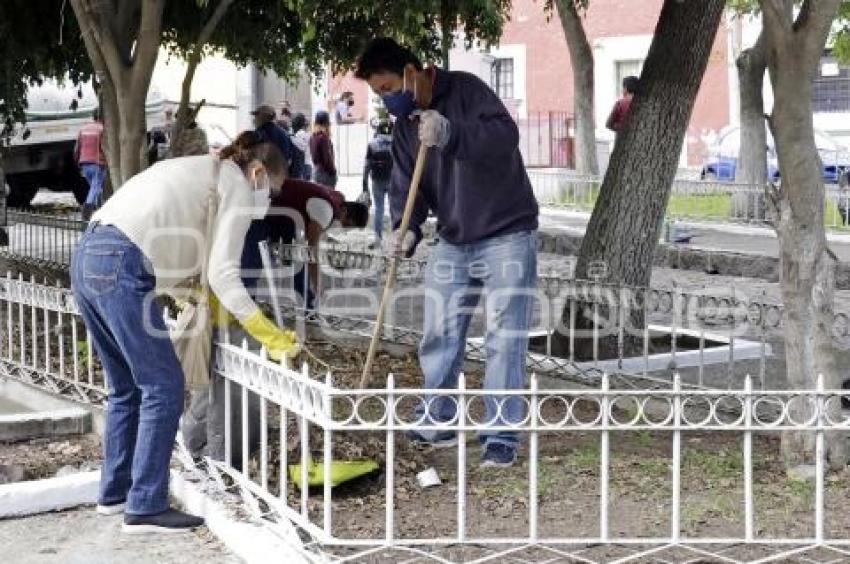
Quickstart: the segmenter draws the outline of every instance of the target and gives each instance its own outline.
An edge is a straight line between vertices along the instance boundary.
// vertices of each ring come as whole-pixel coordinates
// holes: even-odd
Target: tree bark
[[[117,3],[88,0],[70,0],[94,68],[104,84],[104,118],[108,147],[106,156],[112,182],[116,189],[143,168],[146,134],[145,103],[161,40],[162,17],[165,0],[128,0]]]
[[[576,279],[593,278],[600,282],[640,287],[649,286],[654,253],[672,182],[676,174],[679,156],[690,117],[724,8],[724,0],[665,0],[641,77],[641,87],[634,99],[623,130],[619,135],[580,249],[576,270]],[[561,333],[553,341],[553,352],[563,354],[569,350],[569,335]],[[600,341],[600,351],[604,354],[618,346],[617,338],[609,336]],[[640,336],[631,335],[626,338],[626,353],[639,347]],[[630,326],[640,328],[645,323],[639,310],[631,313]],[[569,304],[562,313],[565,327],[569,327]]]
[[[593,175],[599,174],[596,145],[594,66],[593,53],[574,0],[557,0],[557,9],[565,35],[570,55],[573,72],[575,135],[575,167],[578,173]]]
[[[451,0],[441,0],[440,7],[441,17],[440,15],[441,35],[441,49],[442,69],[448,71],[450,68],[450,54],[454,39],[453,35],[455,28],[457,18],[457,14]]]
[[[839,0],[804,1],[795,20],[791,3],[783,0],[761,0],[767,46],[769,71],[774,93],[774,106],[769,122],[776,145],[782,184],[772,191],[770,201],[780,248],[780,283],[784,306],[786,363],[789,386],[793,389],[815,389],[818,375],[824,375],[826,389],[840,389],[840,384],[832,335],[834,296],[834,257],[828,252],[824,224],[824,188],[821,171],[822,166],[815,142],[812,113],[812,84],[831,25],[837,13]],[[814,433],[787,432],[782,435],[782,453],[787,466],[814,462]],[[842,468],[847,462],[845,434],[831,433],[827,437],[827,459],[832,468]],[[812,412],[812,406],[804,402],[792,402],[788,413],[795,421],[806,421]],[[838,417],[839,405],[833,405],[833,416]]]
[[[765,55],[764,34],[762,33],[753,47],[743,51],[736,61],[740,94],[740,143],[736,169],[736,182],[762,187],[768,178],[767,151],[767,142],[763,94],[764,78],[767,66]],[[748,220],[755,219],[765,219],[764,196],[759,192],[754,194],[735,193],[732,200],[734,217]]]

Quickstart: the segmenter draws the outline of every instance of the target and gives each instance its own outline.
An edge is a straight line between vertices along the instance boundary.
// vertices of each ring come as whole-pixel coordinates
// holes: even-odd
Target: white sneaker
[[[123,502],[110,505],[104,505],[98,504],[96,507],[96,512],[101,515],[110,516],[120,514],[124,512],[126,503]]]

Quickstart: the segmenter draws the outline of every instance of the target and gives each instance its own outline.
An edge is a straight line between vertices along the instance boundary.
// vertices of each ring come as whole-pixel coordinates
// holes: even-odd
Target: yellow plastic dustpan
[[[377,470],[379,466],[375,461],[368,460],[360,461],[335,461],[331,463],[330,484],[334,487],[342,483],[364,476]],[[307,480],[308,486],[321,486],[325,484],[324,463],[320,462],[310,462],[307,468]],[[288,473],[291,482],[301,489],[302,472],[301,464],[288,466]]]

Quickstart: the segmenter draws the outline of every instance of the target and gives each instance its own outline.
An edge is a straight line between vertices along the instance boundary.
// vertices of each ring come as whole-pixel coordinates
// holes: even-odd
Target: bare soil
[[[34,480],[52,477],[63,467],[73,467],[80,470],[91,469],[99,466],[102,459],[101,443],[97,435],[89,434],[84,436],[56,439],[44,438],[12,443],[6,443],[0,442],[0,466],[7,467],[17,466],[23,468],[23,481]]]
[[[611,537],[669,537],[671,530],[672,432],[611,432],[609,465],[608,524]],[[683,537],[743,537],[744,529],[743,436],[728,432],[688,432],[682,434],[681,487],[681,533]],[[553,538],[595,537],[600,531],[600,433],[572,431],[539,434],[538,485],[539,536]],[[458,449],[425,449],[414,446],[400,433],[395,434],[394,536],[405,538],[455,537],[458,529]],[[518,463],[509,469],[483,469],[478,466],[481,449],[475,436],[467,436],[465,518],[466,537],[523,537],[529,534],[530,489],[529,436],[523,436]],[[814,536],[814,483],[787,476],[780,455],[778,433],[756,435],[752,441],[756,538],[802,538]],[[385,534],[386,498],[386,432],[340,432],[333,435],[334,460],[369,459],[379,462],[379,472],[334,488],[332,496],[332,528],[335,538],[353,539],[380,538]],[[850,519],[845,507],[850,491],[850,470],[827,475],[825,501],[825,532],[828,537],[850,538]],[[356,388],[364,352],[327,343],[309,344],[312,354],[333,366],[335,387]],[[414,354],[401,357],[379,354],[375,374],[394,373],[397,387],[421,387],[421,374]],[[278,418],[270,430],[270,487],[277,496],[279,489]],[[310,491],[308,507],[312,523],[323,526],[323,493],[321,488]],[[434,466],[443,485],[423,490],[416,481],[416,473]],[[289,462],[299,461],[296,421],[289,421]],[[310,428],[311,451],[316,461],[322,458],[322,434],[318,429]],[[300,493],[291,482],[287,494],[289,506],[300,509]],[[467,371],[469,388],[481,386],[481,368]],[[596,415],[591,404],[578,406],[581,420],[592,420]],[[628,410],[614,406],[615,414],[627,420]],[[252,478],[259,475],[259,459],[253,459]],[[319,375],[323,364],[310,360]],[[346,416],[334,406],[334,417]]]

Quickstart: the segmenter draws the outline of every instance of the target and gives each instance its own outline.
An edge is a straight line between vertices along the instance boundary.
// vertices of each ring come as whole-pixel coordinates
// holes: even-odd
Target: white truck
[[[78,202],[82,203],[87,195],[88,185],[81,175],[73,157],[74,147],[79,130],[92,119],[93,112],[97,106],[97,97],[90,83],[77,86],[69,84],[62,85],[54,81],[46,81],[40,86],[34,86],[29,89],[27,97],[28,107],[26,114],[27,124],[18,126],[9,145],[0,147],[0,189],[5,187],[6,205],[11,208],[28,206],[39,189],[44,188],[54,191],[73,192]],[[157,88],[151,87],[146,102],[147,125],[149,130],[164,125],[164,100]],[[76,101],[76,109],[71,109]]]

